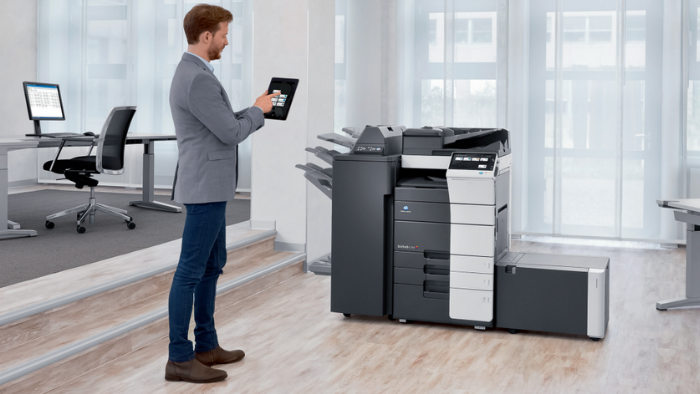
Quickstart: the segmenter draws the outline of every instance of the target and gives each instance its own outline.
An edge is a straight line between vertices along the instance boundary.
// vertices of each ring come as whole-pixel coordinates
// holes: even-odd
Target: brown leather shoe
[[[187,362],[177,363],[168,360],[165,370],[165,379],[169,381],[183,381],[195,383],[209,383],[221,381],[227,378],[227,372],[222,370],[212,368],[204,365],[195,358]]]
[[[199,353],[195,353],[195,357],[198,361],[207,366],[218,364],[227,364],[237,362],[245,357],[245,353],[241,350],[236,350],[228,351],[223,349],[219,346],[216,348],[207,352]]]

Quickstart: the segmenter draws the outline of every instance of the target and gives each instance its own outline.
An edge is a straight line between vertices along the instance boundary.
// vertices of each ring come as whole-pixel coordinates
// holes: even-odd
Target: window
[[[413,119],[407,120],[408,124],[417,125],[471,127],[495,127],[498,123],[498,94],[505,95],[505,88],[499,91],[498,80],[498,0],[477,2],[455,1],[453,12],[445,12],[445,3],[426,0],[416,0],[413,20],[404,23],[414,23],[415,37],[413,51],[414,57],[405,61],[414,61],[414,90],[419,97],[415,103],[419,110],[413,112]],[[445,20],[452,17],[452,21]]]
[[[124,0],[96,0],[68,1],[38,0],[38,80],[60,83],[67,115],[67,122],[53,122],[45,126],[48,132],[99,131],[112,107],[120,105],[137,105],[138,110],[130,131],[152,134],[173,134],[174,130],[169,104],[169,89],[175,69],[187,47],[182,25],[183,16],[201,0],[160,0],[146,1]],[[252,20],[252,6],[250,0],[208,1],[223,6],[233,13],[234,19],[229,28],[229,45],[220,60],[212,62],[217,76],[227,91],[233,108],[243,108],[251,105],[250,67],[244,67],[246,62],[252,62]],[[155,186],[171,187],[178,153],[175,141],[155,144]],[[126,154],[127,163],[140,163],[126,166],[123,175],[105,181],[122,185],[140,185],[142,150],[137,147],[128,146]],[[246,141],[239,148],[239,190],[250,189],[250,141]],[[39,180],[53,181],[52,174],[39,170]],[[50,150],[41,150],[39,160],[48,160],[53,157]]]
[[[646,41],[646,36],[662,36],[661,22],[648,34],[647,18],[651,15],[662,19],[663,12],[660,4],[634,0],[627,0],[624,17],[625,41],[617,33],[619,15],[616,3],[598,0],[583,3],[564,2],[558,13],[554,8],[554,3],[530,2],[530,53],[528,148],[521,154],[526,158],[521,165],[527,168],[523,173],[524,196],[512,196],[525,202],[514,232],[538,233],[617,238],[656,239],[660,237],[660,214],[655,203],[661,184],[659,165],[661,145],[665,143],[661,123],[661,40]],[[557,43],[557,28],[561,29],[561,42]],[[561,26],[557,26],[557,18],[562,18]],[[653,59],[648,53],[658,54]]]

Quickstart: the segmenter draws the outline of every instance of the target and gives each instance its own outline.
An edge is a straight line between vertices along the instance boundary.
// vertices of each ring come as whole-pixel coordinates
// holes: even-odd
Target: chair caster
[[[518,330],[516,329],[508,329],[509,333],[512,334],[517,334],[518,332]]]
[[[352,315],[348,313],[343,313],[343,316],[348,318]]]
[[[54,222],[48,221],[45,222],[45,227],[48,229],[53,229],[55,226]]]
[[[136,225],[133,221],[129,221],[128,223],[127,221],[127,228],[131,230],[135,228],[136,226]]]
[[[86,232],[86,228],[82,226],[77,226],[77,232],[81,234],[85,233]]]

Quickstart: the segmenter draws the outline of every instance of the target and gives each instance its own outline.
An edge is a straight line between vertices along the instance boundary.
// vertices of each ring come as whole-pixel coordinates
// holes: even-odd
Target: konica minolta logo
[[[418,249],[418,246],[399,245],[397,245],[397,248],[402,249],[412,249],[410,250]]]

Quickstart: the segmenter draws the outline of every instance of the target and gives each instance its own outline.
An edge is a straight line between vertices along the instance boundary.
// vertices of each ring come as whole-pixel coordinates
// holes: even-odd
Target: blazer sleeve
[[[262,111],[241,111],[234,114],[228,107],[220,91],[222,88],[213,75],[201,73],[194,77],[190,88],[188,101],[191,113],[200,121],[224,144],[235,145],[243,141],[251,134],[264,125],[264,117]]]

